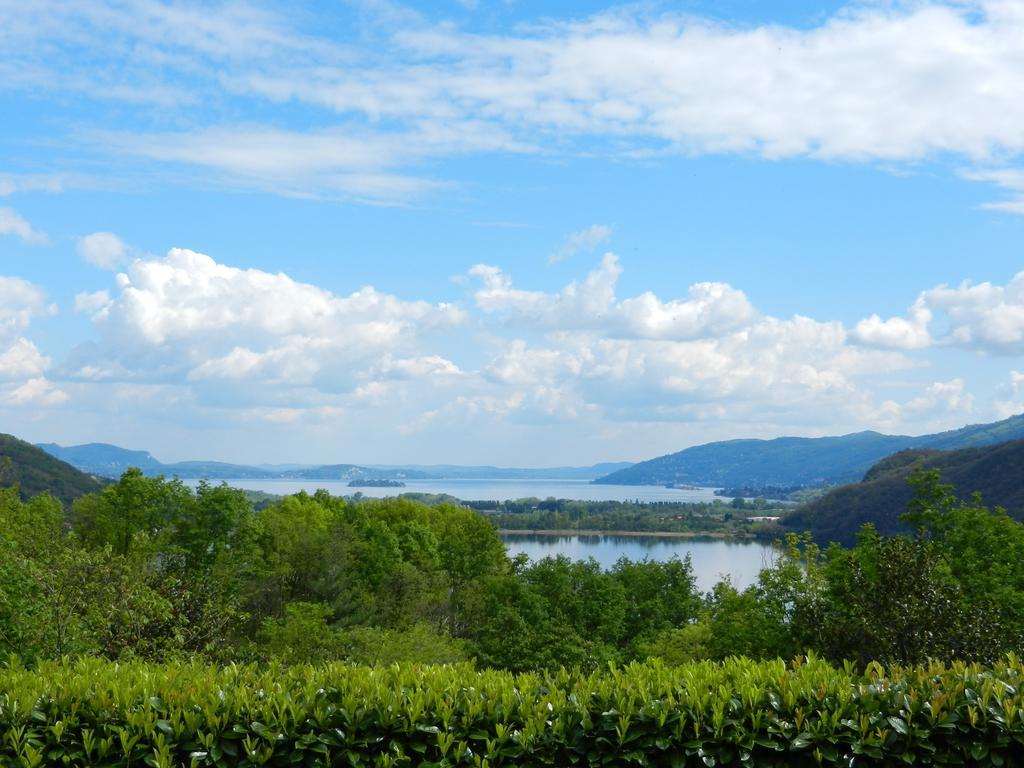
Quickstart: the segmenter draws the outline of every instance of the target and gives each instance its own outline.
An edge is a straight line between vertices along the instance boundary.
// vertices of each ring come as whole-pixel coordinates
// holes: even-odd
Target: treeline
[[[711,502],[682,502],[598,501],[529,498],[510,501],[469,501],[463,503],[490,518],[502,530],[583,530],[649,532],[669,532],[739,536],[756,536],[770,539],[779,536],[782,529],[773,524],[749,519],[753,517],[779,515],[789,507],[768,504],[762,499],[755,501],[734,500],[731,504],[717,499]]]
[[[198,657],[215,663],[277,660],[287,664],[341,660],[364,663],[465,661],[516,671],[566,666],[587,669],[654,657],[673,663],[743,654],[755,658],[790,658],[811,650],[830,660],[913,664],[928,659],[993,661],[1006,651],[1024,648],[1024,527],[997,510],[957,501],[935,473],[918,475],[915,500],[906,518],[915,535],[885,538],[866,527],[854,548],[819,549],[808,539],[790,536],[755,584],[741,591],[725,581],[701,595],[688,560],[620,562],[606,572],[594,561],[508,559],[494,523],[472,509],[446,504],[431,506],[404,499],[346,501],[323,492],[285,497],[257,512],[241,490],[203,484],[196,489],[132,470],[102,492],[81,497],[69,511],[47,494],[22,502],[16,489],[0,490],[0,653],[17,655],[29,663],[66,656],[161,660]]]

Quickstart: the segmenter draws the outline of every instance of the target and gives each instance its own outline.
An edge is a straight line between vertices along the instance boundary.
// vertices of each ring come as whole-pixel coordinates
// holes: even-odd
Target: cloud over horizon
[[[219,411],[274,424],[370,417],[402,434],[429,434],[444,421],[486,430],[500,423],[527,425],[579,422],[591,425],[721,423],[723,428],[756,417],[801,433],[828,422],[895,427],[948,422],[974,413],[977,399],[962,379],[930,382],[894,401],[887,380],[920,369],[923,362],[900,351],[921,348],[910,325],[870,318],[848,331],[840,321],[773,317],[757,310],[742,291],[723,283],[694,283],[681,298],[660,298],[651,292],[619,298],[615,289],[623,269],[617,256],[608,253],[589,274],[553,293],[518,288],[498,266],[474,265],[464,304],[399,299],[368,286],[343,297],[280,273],[227,266],[204,254],[176,247],[164,257],[141,257],[113,278],[111,289],[75,297],[76,309],[92,319],[96,339],[69,353],[51,382],[53,365],[23,334],[33,318],[53,312],[39,288],[18,279],[0,278],[0,362],[14,383],[5,390],[6,403],[79,401],[87,407],[110,392],[172,392],[178,408]],[[1018,278],[1006,288],[988,285],[924,290],[922,296],[965,322],[985,323],[1001,312]],[[987,348],[994,331],[959,334],[959,343]],[[1016,338],[1003,322],[996,340]],[[146,397],[119,407],[148,409]],[[1005,396],[990,407],[1006,411]]]

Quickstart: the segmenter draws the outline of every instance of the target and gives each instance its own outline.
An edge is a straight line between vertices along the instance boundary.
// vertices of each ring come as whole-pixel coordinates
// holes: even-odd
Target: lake
[[[635,501],[710,502],[717,498],[712,488],[681,489],[656,486],[597,485],[585,480],[479,479],[407,480],[404,488],[349,488],[346,481],[255,479],[229,479],[224,481],[233,487],[281,495],[293,494],[303,490],[311,493],[322,487],[333,495],[346,496],[361,492],[363,496],[377,498],[394,496],[405,493],[449,494],[461,500],[492,500],[501,501],[532,497],[544,499],[549,497],[590,501]],[[185,481],[192,486],[199,481]]]
[[[638,535],[555,535],[528,533],[502,533],[510,557],[519,553],[526,553],[532,560],[563,554],[576,561],[592,557],[605,569],[609,568],[621,557],[637,560],[647,559],[665,561],[677,555],[681,559],[690,554],[698,588],[706,592],[727,574],[731,577],[733,585],[741,589],[756,581],[759,571],[769,563],[772,550],[771,545],[763,542],[741,542],[718,539],[670,537]]]

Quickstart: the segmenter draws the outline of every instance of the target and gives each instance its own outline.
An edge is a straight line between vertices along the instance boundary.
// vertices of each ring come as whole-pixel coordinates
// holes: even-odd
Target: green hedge
[[[885,670],[872,666],[863,674],[813,659],[794,663],[735,660],[670,668],[654,663],[587,674],[563,671],[544,676],[475,671],[469,667],[209,667],[196,664],[116,664],[92,659],[25,669],[14,663],[0,670],[0,766],[201,766],[648,765],[652,766],[955,765],[1012,765],[1024,751],[1024,703],[1020,692],[1024,667],[1014,656],[994,668],[961,665]]]

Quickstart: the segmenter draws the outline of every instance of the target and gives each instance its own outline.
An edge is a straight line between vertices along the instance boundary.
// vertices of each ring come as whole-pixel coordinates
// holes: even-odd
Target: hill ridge
[[[0,487],[9,487],[18,484],[20,497],[24,499],[48,491],[67,505],[83,494],[101,491],[102,485],[96,479],[41,449],[12,435],[0,433]]]
[[[835,436],[813,437],[785,436],[771,439],[742,438],[699,445],[651,459],[595,479],[596,483],[639,485],[675,483],[733,487],[800,486],[829,485],[859,480],[872,465],[884,457],[901,450],[927,447],[950,449],[993,444],[1015,439],[1024,439],[1024,413],[997,422],[966,425],[958,429],[918,436],[890,435],[868,430]]]
[[[977,491],[986,506],[1001,506],[1014,518],[1024,521],[1024,438],[983,446],[975,446],[954,450],[939,450],[932,448],[907,449],[886,457],[871,467],[860,482],[840,486],[784,516],[783,525],[792,530],[809,530],[821,544],[836,541],[848,545],[853,543],[857,532],[864,523],[871,522],[882,534],[889,535],[908,531],[899,520],[914,492],[906,480],[915,469],[939,469],[943,482],[953,485],[956,496],[966,501]]]

